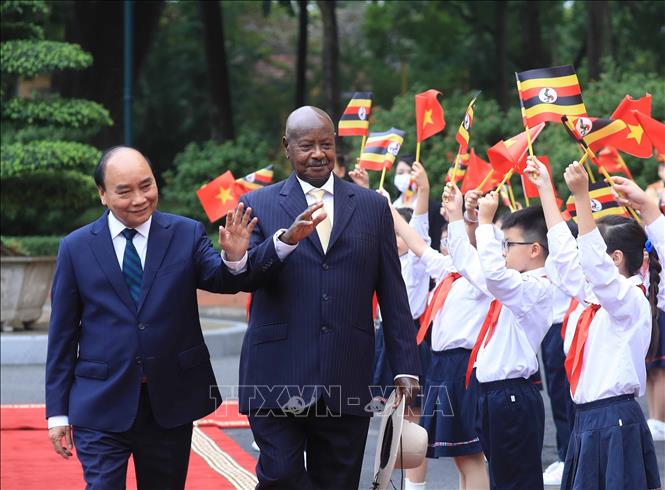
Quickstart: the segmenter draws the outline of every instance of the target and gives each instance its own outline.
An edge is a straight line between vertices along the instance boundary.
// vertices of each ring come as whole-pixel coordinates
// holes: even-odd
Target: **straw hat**
[[[428,438],[427,431],[420,426],[404,419],[405,399],[403,398],[398,406],[394,408],[396,394],[394,390],[386,402],[381,415],[381,422],[377,441],[372,490],[384,490],[388,486],[393,468],[410,469],[419,466],[424,460],[427,448]]]

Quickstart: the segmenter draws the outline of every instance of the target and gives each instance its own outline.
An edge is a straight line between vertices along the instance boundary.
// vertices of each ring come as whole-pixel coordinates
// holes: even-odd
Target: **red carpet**
[[[0,467],[0,487],[4,490],[68,490],[84,488],[81,466],[77,459],[64,460],[54,452],[47,436],[43,405],[1,405],[0,410]],[[238,413],[237,401],[226,402],[214,413],[204,420],[197,421],[193,435],[192,448],[186,489],[191,490],[224,489],[253,489],[257,483],[254,475],[255,459],[221,431],[220,427],[228,428],[249,427],[246,417]],[[127,482],[127,489],[136,489],[135,474],[130,460]]]

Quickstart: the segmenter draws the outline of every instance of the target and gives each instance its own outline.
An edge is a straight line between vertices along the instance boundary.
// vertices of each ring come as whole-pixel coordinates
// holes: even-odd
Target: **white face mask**
[[[394,180],[394,186],[398,189],[400,193],[404,193],[408,189],[411,178],[409,172],[404,174],[399,174],[395,175]]]

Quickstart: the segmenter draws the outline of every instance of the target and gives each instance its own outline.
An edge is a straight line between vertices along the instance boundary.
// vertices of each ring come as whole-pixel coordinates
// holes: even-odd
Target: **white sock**
[[[412,482],[407,478],[405,478],[404,490],[425,490],[426,488],[426,482]]]

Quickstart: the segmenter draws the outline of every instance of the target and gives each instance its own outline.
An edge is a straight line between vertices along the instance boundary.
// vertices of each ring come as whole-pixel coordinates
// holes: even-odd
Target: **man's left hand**
[[[244,209],[244,203],[239,203],[235,210],[228,211],[225,226],[219,226],[219,242],[220,246],[226,255],[226,259],[233,262],[241,260],[245,254],[249,245],[251,234],[258,220],[256,217],[250,220],[251,216],[251,208]]]
[[[405,404],[409,405],[415,398],[419,394],[420,390],[419,382],[413,378],[404,376],[399,376],[394,381],[396,391],[395,406],[397,407],[400,403],[403,396],[405,397]]]

